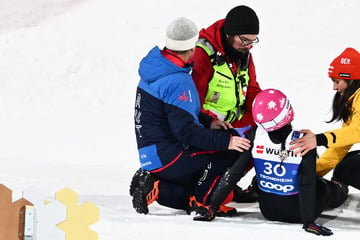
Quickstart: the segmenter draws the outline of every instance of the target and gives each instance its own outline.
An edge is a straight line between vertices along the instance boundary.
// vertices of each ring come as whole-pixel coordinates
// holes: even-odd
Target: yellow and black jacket
[[[342,128],[341,128],[323,133],[327,139],[327,149],[320,157],[317,161],[316,172],[317,170],[317,175],[323,176],[333,169],[344,157],[348,152],[353,145],[360,142],[360,88],[349,98],[348,102],[352,102],[351,107],[351,113],[350,117],[347,122],[342,123]]]

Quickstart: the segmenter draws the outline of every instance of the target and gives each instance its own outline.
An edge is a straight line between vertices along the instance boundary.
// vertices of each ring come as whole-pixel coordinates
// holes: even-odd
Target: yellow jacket
[[[349,98],[348,102],[351,102],[353,99],[351,110],[351,114],[347,122],[342,123],[342,128],[326,132],[323,134],[326,136],[328,143],[328,147],[324,153],[320,157],[317,161],[316,169],[317,175],[323,176],[333,169],[343,158],[349,151],[353,144],[360,142],[360,88]]]

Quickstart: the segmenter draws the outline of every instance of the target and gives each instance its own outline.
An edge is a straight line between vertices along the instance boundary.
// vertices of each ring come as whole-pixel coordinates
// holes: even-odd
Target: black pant
[[[344,184],[346,184],[355,188],[360,189],[360,152],[359,150],[357,151],[353,151],[348,153],[339,164],[335,167],[333,176],[334,180],[338,181]]]
[[[332,209],[338,207],[346,201],[348,194],[348,190],[346,186],[318,177],[316,180],[316,199],[309,199],[309,201],[315,201],[315,209],[308,209],[314,212],[301,211],[298,194],[295,195],[283,196],[278,195],[261,191],[257,186],[256,188],[259,195],[259,201],[260,209],[264,217],[270,220],[294,223],[304,223],[305,216],[313,216],[314,220],[319,217],[324,210]]]
[[[177,165],[155,174],[154,174],[160,181],[159,186],[160,192],[157,202],[161,205],[177,209],[188,209],[189,205],[189,196],[194,195],[198,201],[202,202],[207,200],[207,194],[216,182],[234,162],[238,157],[240,153],[236,151],[223,151],[210,154],[191,156],[191,154],[187,152],[183,154],[182,159],[177,161]],[[186,172],[190,172],[190,174],[185,174]]]

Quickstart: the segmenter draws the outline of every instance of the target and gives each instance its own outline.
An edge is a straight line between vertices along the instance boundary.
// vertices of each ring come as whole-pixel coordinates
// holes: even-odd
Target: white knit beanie
[[[165,47],[169,49],[169,50],[180,51],[185,51],[194,48],[199,37],[198,30],[197,26],[190,20],[184,17],[180,17],[173,21],[168,27],[166,33]]]

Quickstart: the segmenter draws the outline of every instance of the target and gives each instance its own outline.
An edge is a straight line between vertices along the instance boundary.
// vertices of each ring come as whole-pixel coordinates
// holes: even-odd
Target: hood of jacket
[[[158,46],[156,46],[150,50],[148,54],[141,60],[138,72],[143,82],[144,81],[150,83],[167,76],[173,74],[181,72],[189,73],[192,67],[185,67],[183,68],[176,65],[164,57],[161,53],[161,51]]]
[[[205,38],[210,42],[212,46],[216,49],[223,55],[225,55],[225,53],[223,45],[222,45],[220,29],[224,27],[224,25],[225,19],[220,19],[222,20],[219,20],[214,23],[207,28],[206,29],[202,29],[199,34],[199,38]]]

